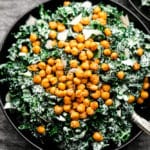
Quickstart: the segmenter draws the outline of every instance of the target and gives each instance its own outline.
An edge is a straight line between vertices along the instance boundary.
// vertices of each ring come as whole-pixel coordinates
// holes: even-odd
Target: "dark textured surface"
[[[29,10],[33,8],[39,4],[48,0],[0,0],[0,45],[1,45],[8,31],[13,24],[24,14]],[[0,150],[35,150],[35,148],[34,148],[18,135],[14,129],[11,126],[8,121],[5,117],[0,108]],[[150,136],[148,136],[144,134],[142,134],[137,140],[128,146],[125,150],[135,150],[133,149],[140,150],[150,150]],[[127,4],[126,0],[116,0],[123,4],[127,5]],[[128,7],[130,7],[129,4]]]

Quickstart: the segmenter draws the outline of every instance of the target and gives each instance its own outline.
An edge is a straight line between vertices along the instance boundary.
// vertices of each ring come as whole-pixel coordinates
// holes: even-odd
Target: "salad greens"
[[[132,128],[132,124],[130,118],[136,103],[141,103],[148,97],[146,89],[143,89],[143,80],[150,72],[150,45],[149,43],[150,37],[135,27],[133,23],[128,20],[127,16],[125,17],[123,12],[118,11],[117,8],[101,3],[97,5],[93,5],[89,1],[84,2],[73,2],[69,3],[65,6],[60,6],[52,14],[50,10],[45,10],[42,5],[40,9],[40,18],[35,18],[31,15],[25,25],[21,25],[18,32],[15,35],[16,40],[8,50],[9,54],[6,58],[10,59],[5,63],[0,65],[0,80],[1,84],[9,84],[9,91],[6,97],[6,103],[5,108],[11,111],[17,110],[20,117],[21,115],[20,125],[17,127],[21,130],[27,130],[31,132],[33,136],[39,139],[47,138],[51,138],[57,143],[61,143],[63,149],[70,150],[87,150],[90,146],[95,150],[99,150],[109,146],[112,142],[118,146],[129,140]],[[61,60],[63,66],[63,70],[66,75],[69,71],[77,78],[76,74],[77,68],[71,67],[70,62],[75,59],[82,69],[84,55],[80,58],[82,52],[87,53],[87,51],[92,53],[94,58],[87,60],[90,65],[94,62],[98,62],[98,69],[92,69],[93,67],[87,70],[92,70],[92,74],[98,76],[99,82],[94,85],[101,92],[101,96],[99,95],[95,100],[92,87],[90,90],[90,80],[88,77],[89,82],[81,84],[90,92],[84,99],[90,99],[90,103],[94,101],[98,106],[92,115],[86,110],[86,118],[75,119],[75,123],[79,123],[76,128],[72,123],[72,119],[69,112],[65,110],[59,114],[55,110],[56,106],[62,106],[64,102],[64,97],[51,92],[49,86],[59,87],[59,82],[53,85],[51,79],[48,87],[43,83],[34,80],[35,75],[42,74],[43,67],[36,68],[40,62],[47,63],[50,58],[56,61]],[[80,52],[77,48],[68,53],[66,48],[72,39],[84,45],[89,39],[93,39],[96,49],[84,47]],[[50,22],[56,23],[62,27],[56,30],[51,27]],[[59,46],[57,42],[68,43],[64,46]],[[76,27],[77,24],[80,24],[81,29]],[[102,12],[99,19],[97,14]],[[83,77],[85,73],[86,69],[83,69]],[[79,99],[77,94],[74,100]],[[56,80],[61,80],[59,75]],[[73,51],[77,49],[77,54]],[[49,78],[55,78],[54,75]],[[70,84],[76,84],[75,81]],[[72,108],[73,110],[73,104],[70,104]],[[54,73],[55,69],[52,65]],[[35,34],[38,38],[36,40]],[[61,92],[66,90],[64,88]],[[79,38],[76,37],[80,34]]]

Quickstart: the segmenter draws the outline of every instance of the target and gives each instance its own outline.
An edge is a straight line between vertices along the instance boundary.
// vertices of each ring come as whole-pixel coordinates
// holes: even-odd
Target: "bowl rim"
[[[149,22],[150,22],[150,18],[145,15],[144,14],[143,12],[138,9],[132,0],[128,0],[132,7],[143,17],[145,18],[143,19],[145,19]]]
[[[29,143],[35,148],[39,150],[45,150],[39,146],[26,137],[17,127],[14,123],[9,116],[9,115],[5,109],[4,110],[4,105],[2,101],[1,96],[0,97],[0,108],[7,119],[8,121],[15,130],[23,139]],[[49,1],[44,2],[28,10],[28,11],[24,13],[19,17],[18,17],[17,21],[15,21],[9,29],[7,33],[4,36],[1,43],[0,48],[0,55],[1,53],[1,52],[4,47],[4,45],[9,34],[16,25],[25,15],[30,14],[31,14],[32,11],[38,8],[41,4],[45,5],[53,0],[49,0]],[[150,30],[148,28],[136,14],[124,5],[114,0],[110,0],[105,2],[109,4],[109,2],[114,4],[119,7],[124,11],[128,12],[128,14],[131,14],[144,28],[147,34],[150,34]],[[138,130],[140,131],[133,137],[125,143],[118,147],[119,148],[113,149],[116,150],[120,150],[126,147],[138,138],[143,132],[142,130]]]

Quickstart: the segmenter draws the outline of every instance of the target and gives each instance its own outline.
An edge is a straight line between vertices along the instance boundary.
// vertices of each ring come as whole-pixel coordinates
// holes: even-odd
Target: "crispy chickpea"
[[[93,12],[94,13],[96,14],[101,12],[101,8],[99,6],[95,6],[97,7],[94,7]]]
[[[42,51],[41,50],[40,46],[37,45],[32,48],[33,53],[38,54]]]
[[[89,95],[89,91],[86,89],[85,88],[82,92],[82,94],[84,97],[88,97]]]
[[[103,26],[105,26],[107,24],[107,20],[106,20],[102,18],[98,18],[98,22]]]
[[[45,79],[42,79],[41,84],[44,88],[48,88],[50,85],[49,80],[47,78],[43,78]]]
[[[49,74],[45,77],[50,81],[51,78],[54,77],[52,74]]]
[[[142,90],[140,94],[141,98],[146,99],[149,97],[149,93],[146,91]]]
[[[108,92],[110,91],[111,87],[111,86],[107,84],[103,84],[102,87],[103,91]]]
[[[40,134],[45,134],[46,130],[44,126],[42,124],[40,127],[39,125],[36,129],[36,131]]]
[[[85,46],[84,47],[84,43],[78,43],[77,46],[78,50],[81,51],[83,50]]]
[[[96,51],[98,47],[98,44],[95,42],[91,42],[90,47],[91,52],[92,51]]]
[[[68,105],[72,103],[71,101],[71,97],[67,96],[64,97],[64,102],[63,100],[64,104]]]
[[[38,66],[41,70],[45,70],[46,68],[46,63],[44,62],[40,62],[39,61]]]
[[[141,48],[138,48],[136,53],[138,56],[142,56],[144,52],[145,51]]]
[[[28,53],[28,51],[29,51],[27,46],[23,46],[20,48],[20,52],[24,53]]]
[[[75,94],[77,98],[82,97],[83,96],[82,91],[83,90],[76,90],[76,93]]]
[[[94,101],[90,102],[90,107],[94,110],[96,110],[97,109],[99,105],[97,101]]]
[[[77,56],[79,54],[79,50],[75,47],[74,46],[71,50],[71,54],[74,56]]]
[[[111,36],[112,34],[111,30],[109,29],[111,28],[106,28],[105,27],[104,32],[106,36]]]
[[[137,99],[137,103],[139,104],[143,104],[144,103],[144,99],[140,97]]]
[[[56,70],[63,70],[64,68],[64,66],[62,62],[58,63],[56,63]]]
[[[65,2],[64,0],[63,6],[67,6],[71,4],[71,2],[67,0]]]
[[[90,77],[90,82],[96,85],[97,84],[98,84],[100,80],[98,75],[96,74],[92,74]]]
[[[54,73],[57,75],[55,76],[59,78],[64,75],[64,71],[60,70],[58,70]]]
[[[77,42],[82,43],[85,41],[85,38],[83,34],[78,34],[76,37]]]
[[[79,84],[77,87],[78,90],[84,90],[85,89],[85,85],[83,84]]]
[[[70,118],[73,120],[78,120],[79,118],[79,113],[75,111],[74,111],[70,114]]]
[[[84,73],[82,69],[81,70],[80,68],[76,70],[75,74],[77,78],[82,78]]]
[[[79,24],[73,25],[73,31],[77,32],[78,33],[82,31],[83,29],[83,25],[81,23],[77,23]]]
[[[83,78],[82,80],[81,78],[81,83],[85,84],[89,81],[87,79]],[[84,75],[85,77],[85,74]]]
[[[68,78],[64,75],[61,76],[57,79],[61,82],[65,82],[67,79]]]
[[[81,67],[82,69],[87,70],[90,68],[89,62],[88,61],[84,61],[83,63],[82,61]]]
[[[105,105],[110,106],[114,105],[113,104],[113,100],[112,99],[108,99],[105,101]]]
[[[109,64],[104,63],[101,65],[101,69],[106,72],[110,70],[110,68]]]
[[[72,60],[68,63],[70,63],[70,67],[73,68],[77,68],[78,66],[78,61],[76,60]]]
[[[103,11],[99,12],[99,17],[105,19],[106,21],[107,17],[107,13]]]
[[[150,85],[148,82],[144,82],[143,85],[142,89],[143,88],[145,90],[149,89]]]
[[[66,85],[63,83],[58,83],[58,88],[61,90],[65,90],[66,89]]]
[[[71,53],[71,47],[68,45],[67,47],[66,45],[64,51],[67,53]]]
[[[35,42],[38,38],[37,34],[33,33],[31,33],[30,36],[30,40],[31,42]]]
[[[49,37],[49,38],[54,39],[56,39],[57,36],[57,32],[53,30],[51,32],[50,30]]]
[[[149,78],[147,77],[145,77],[144,80],[144,82],[149,82]]]
[[[55,73],[56,71],[56,65],[53,65],[52,68],[52,73]]]
[[[85,17],[83,18],[82,18],[80,22],[82,23],[80,24],[86,25],[90,24],[90,20],[89,17]]]
[[[57,31],[60,32],[64,31],[66,28],[64,24],[60,23],[58,23],[57,27]]]
[[[56,105],[55,104],[54,109],[55,114],[59,115],[62,114],[63,110],[63,107],[58,105]]]
[[[27,67],[28,69],[28,70],[36,72],[37,70],[38,72],[38,68],[37,64],[33,64]]]
[[[41,70],[40,69],[39,74],[42,78],[46,76],[46,74],[45,70]]]
[[[77,102],[73,102],[72,105],[72,107],[74,110],[78,108],[76,107],[80,104]]]
[[[41,83],[41,76],[39,75],[34,75],[33,80],[34,83],[39,84]]]
[[[97,71],[99,68],[98,64],[95,62],[91,62],[90,67],[91,70]]]
[[[119,71],[118,73],[117,71],[117,75],[118,79],[123,80],[125,76],[125,73],[123,71]]]
[[[77,106],[77,111],[81,113],[85,112],[85,105],[82,103]]]
[[[91,41],[90,40],[86,40],[84,44],[85,46],[85,48],[89,49],[91,44]]]
[[[93,52],[89,50],[87,50],[86,53],[88,59],[92,59],[94,56]]]
[[[79,60],[83,61],[87,60],[87,56],[85,52],[86,51],[81,51],[81,53],[79,55]]]
[[[93,99],[97,99],[100,98],[101,94],[100,91],[97,90],[96,92],[91,94],[91,96]]]
[[[50,87],[49,91],[53,96],[55,94],[56,88],[57,87]]]
[[[140,64],[136,62],[133,64],[133,70],[137,71],[138,70],[140,69]]]
[[[73,88],[74,87],[73,82],[74,81],[67,81],[66,84],[67,88]]]
[[[77,41],[75,40],[70,40],[69,45],[71,48],[78,46],[77,45]]]
[[[135,100],[135,96],[131,95],[129,95],[128,100],[129,105],[130,104],[134,102]]]
[[[59,48],[63,48],[65,46],[65,42],[63,41],[58,41],[58,43],[57,44]]]
[[[55,30],[57,27],[57,23],[55,21],[51,21],[50,23],[49,21],[49,28],[53,30]]]
[[[90,70],[85,70],[84,73],[84,78],[87,78],[92,76],[92,71]]]
[[[85,107],[88,107],[90,104],[90,100],[87,98],[83,100],[83,105],[84,103]]]
[[[108,49],[110,47],[110,43],[106,40],[102,40],[100,43],[100,45],[106,49]]]
[[[58,82],[58,79],[56,77],[52,77],[50,80],[51,84],[54,85]]]
[[[71,72],[68,72],[66,77],[68,81],[69,80],[73,80],[74,76],[75,75]]]
[[[92,17],[93,20],[95,20],[99,18],[98,14],[93,14]]]
[[[35,46],[40,46],[41,44],[41,42],[40,41],[36,41],[32,43],[33,48]]]
[[[100,59],[99,58],[95,58],[94,61],[95,63],[99,64],[100,63]]]
[[[72,89],[67,89],[67,94],[68,96],[72,96],[74,94],[74,90]]]
[[[98,88],[98,86],[93,84],[91,84],[88,88],[92,91],[96,91]]]
[[[71,108],[71,105],[63,105],[63,108],[65,112],[70,112]]]
[[[93,137],[92,135],[93,139],[97,142],[100,142],[104,140],[102,139],[104,139],[102,134],[99,132],[94,132]]]
[[[95,111],[90,107],[87,107],[86,112],[89,116],[90,116],[94,115]]]
[[[52,70],[52,68],[48,65],[46,65],[46,70],[45,70],[47,75],[51,74]]]
[[[110,56],[111,54],[111,50],[109,49],[104,49],[103,54],[106,56]]]
[[[116,52],[112,52],[110,57],[111,57],[112,60],[116,60],[118,57],[118,53]]]
[[[110,93],[108,92],[102,92],[101,94],[101,98],[104,100],[106,100],[110,98]]]
[[[48,64],[52,66],[56,63],[55,62],[54,58],[49,58],[47,61]]]
[[[80,119],[86,119],[87,117],[87,113],[85,112],[79,114]]]
[[[76,120],[74,120],[70,122],[71,129],[72,128],[79,128],[80,126],[80,122]]]

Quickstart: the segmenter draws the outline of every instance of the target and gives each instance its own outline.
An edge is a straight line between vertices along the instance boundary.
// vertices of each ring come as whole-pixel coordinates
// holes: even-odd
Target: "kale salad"
[[[41,17],[37,18],[30,16],[25,25],[20,26],[17,33],[14,34],[16,40],[8,50],[9,53],[7,62],[0,65],[0,79],[1,85],[8,84],[9,90],[6,96],[6,103],[4,108],[13,111],[17,111],[21,119],[19,127],[20,130],[26,130],[32,133],[35,138],[40,139],[48,138],[61,145],[61,148],[67,150],[87,150],[90,146],[94,150],[99,150],[110,146],[110,143],[114,143],[118,147],[129,140],[133,125],[131,119],[131,115],[134,109],[135,105],[141,105],[149,96],[148,90],[149,88],[149,80],[148,76],[150,72],[150,37],[138,29],[134,27],[134,23],[129,21],[128,17],[122,12],[115,7],[101,3],[94,5],[88,1],[82,2],[75,2],[65,1],[63,6],[59,6],[55,11],[47,10],[41,5],[39,13]]]

